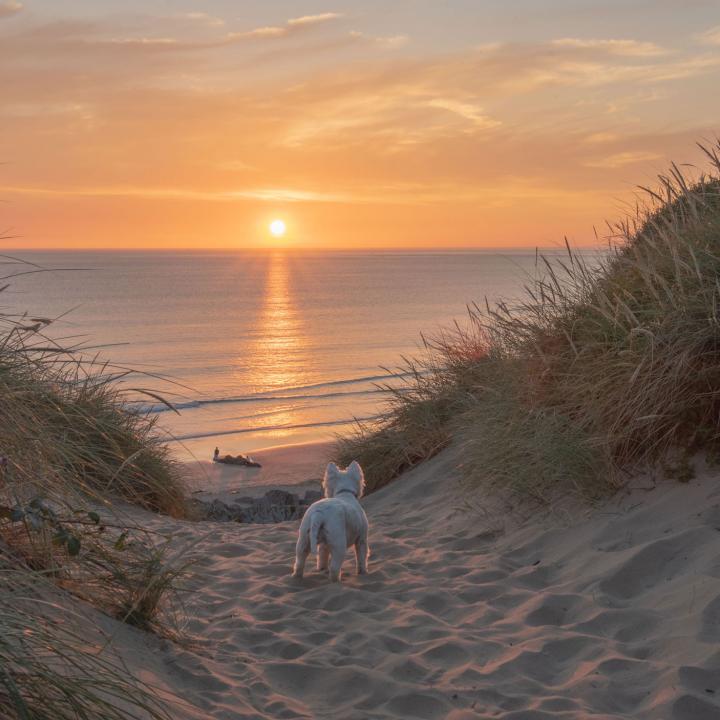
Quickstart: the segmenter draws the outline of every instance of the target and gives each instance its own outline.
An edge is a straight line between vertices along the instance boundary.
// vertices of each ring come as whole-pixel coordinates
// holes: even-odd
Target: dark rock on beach
[[[192,505],[200,519],[227,522],[233,522],[260,524],[266,524],[298,519],[302,518],[308,507],[314,502],[322,498],[322,493],[315,490],[308,490],[303,497],[293,493],[278,489],[272,489],[259,498],[244,496],[236,500],[231,504],[225,503],[218,499],[207,501],[196,499],[192,501]]]
[[[229,454],[221,457],[219,456],[213,458],[213,462],[223,464],[254,468],[260,468],[262,467],[260,463],[242,455],[233,456]]]

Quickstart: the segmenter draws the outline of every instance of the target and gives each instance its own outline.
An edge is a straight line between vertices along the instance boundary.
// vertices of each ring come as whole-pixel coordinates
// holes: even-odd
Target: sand
[[[262,468],[253,468],[216,463],[209,460],[186,463],[186,481],[193,497],[205,501],[215,498],[229,504],[240,496],[258,496],[273,488],[295,491],[303,491],[307,489],[319,489],[326,464],[330,458],[333,446],[333,442],[314,442],[310,443],[273,447],[250,453],[250,457],[261,464]]]
[[[528,520],[479,510],[490,502],[481,492],[463,493],[456,478],[457,459],[450,450],[363,501],[372,526],[370,574],[356,577],[349,553],[342,585],[333,585],[312,569],[301,582],[289,577],[298,521],[268,526],[177,522],[138,512],[138,517],[157,529],[176,532],[177,542],[196,541],[196,565],[184,648],[125,627],[114,633],[116,646],[142,679],[177,696],[173,718],[290,718],[463,720],[475,717],[509,720],[632,718],[662,720],[718,720],[720,712],[720,473],[708,472],[687,484],[666,482],[653,489],[646,479],[601,507],[590,510],[569,503],[569,514],[534,513]]]

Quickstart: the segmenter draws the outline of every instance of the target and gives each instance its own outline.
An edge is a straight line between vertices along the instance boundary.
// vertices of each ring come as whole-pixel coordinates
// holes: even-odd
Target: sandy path
[[[348,554],[343,585],[335,586],[312,570],[301,583],[288,577],[298,522],[268,526],[174,523],[153,518],[154,526],[177,531],[179,541],[210,531],[196,548],[199,560],[190,610],[195,616],[187,629],[196,640],[188,650],[146,638],[140,652],[135,642],[130,665],[142,669],[144,678],[172,689],[185,700],[176,718],[340,718],[350,720],[391,718],[540,720],[544,718],[632,718],[666,720],[717,720],[720,715],[720,489],[717,475],[684,485],[670,484],[651,492],[639,490],[566,526],[546,518],[503,532],[473,515],[453,510],[453,457],[445,454],[364,502],[371,522],[371,574],[355,577]]]

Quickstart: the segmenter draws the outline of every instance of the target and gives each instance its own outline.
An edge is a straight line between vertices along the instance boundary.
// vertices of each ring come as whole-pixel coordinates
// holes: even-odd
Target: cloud
[[[346,68],[326,73],[320,82],[303,84],[301,92],[285,96],[283,102],[291,108],[284,142],[286,146],[359,145],[377,138],[390,151],[401,145],[411,145],[513,125],[492,105],[499,101],[512,107],[515,115],[524,104],[529,115],[521,120],[524,129],[554,125],[553,117],[586,128],[585,136],[600,132],[586,116],[587,102],[603,110],[623,99],[623,113],[638,112],[649,98],[666,102],[671,95],[656,86],[719,71],[720,55],[655,57],[649,54],[633,56],[630,60],[619,54],[616,41],[593,41],[592,55],[575,43],[495,44],[435,58],[387,60],[383,58],[352,72]]]
[[[563,38],[552,41],[554,46],[591,50],[600,50],[612,55],[628,57],[655,57],[667,54],[666,50],[654,43],[623,39],[594,39]]]
[[[289,27],[300,27],[320,24],[343,17],[342,14],[329,12],[319,14],[303,16],[291,19],[286,22]]]
[[[284,37],[289,34],[289,28],[286,26],[282,27],[276,26],[264,26],[248,31],[243,32],[229,33],[228,37],[233,39],[252,38],[265,38]]]
[[[195,201],[208,202],[234,202],[245,199],[271,203],[339,203],[362,202],[383,202],[383,197],[387,201],[387,193],[365,196],[357,192],[323,192],[305,189],[264,187],[253,188],[208,190],[176,187],[109,186],[65,188],[22,186],[0,186],[0,192],[8,194],[55,197],[135,198],[142,199]]]
[[[204,12],[189,12],[179,16],[182,18],[194,22],[196,22],[209,27],[219,27],[225,25],[225,21],[221,18],[214,16]]]
[[[647,162],[660,159],[662,155],[653,152],[641,151],[628,151],[615,154],[602,158],[587,161],[583,164],[587,167],[606,169],[615,169],[638,163]]]
[[[157,46],[158,47],[170,47],[177,46],[181,43],[177,39],[168,37],[121,37],[117,38],[112,38],[102,41],[101,44],[120,45],[128,46],[147,47]]]
[[[485,129],[492,128],[499,126],[501,122],[492,118],[488,117],[480,106],[471,103],[445,98],[435,98],[427,102],[428,107],[439,108],[447,111],[470,121],[476,127]]]
[[[247,40],[279,39],[291,36],[342,17],[340,13],[321,13],[321,14],[302,16],[290,19],[282,26],[261,26],[248,31],[230,32],[218,37],[201,41],[181,40],[172,37],[134,36],[105,38],[99,37],[84,41],[86,45],[93,45],[97,47],[118,46],[123,45],[127,47],[180,51],[200,51],[221,48]],[[208,27],[222,27],[225,21],[205,13],[196,12],[183,14],[180,19],[191,20],[197,23],[201,23]]]
[[[375,42],[378,44],[388,48],[397,48],[405,46],[409,43],[409,36],[402,34],[390,36],[382,36],[374,38]]]
[[[350,31],[350,37],[359,40],[363,40],[380,46],[385,48],[392,49],[403,47],[408,44],[410,40],[409,36],[404,34],[400,34],[389,36],[371,36],[358,31]]]
[[[707,45],[720,45],[720,26],[716,26],[696,36],[696,39],[701,43]]]
[[[193,221],[166,221],[188,235],[206,220],[216,229],[237,228],[238,218],[269,211],[271,205],[291,203],[298,218],[315,216],[318,228],[334,213],[349,212],[345,206],[377,204],[389,209],[371,233],[368,207],[337,227],[362,227],[366,236],[413,214],[408,207],[467,203],[482,228],[488,207],[509,208],[523,199],[554,211],[558,225],[573,213],[586,217],[594,196],[616,196],[661,155],[679,152],[717,123],[717,104],[712,93],[720,68],[719,55],[697,46],[660,54],[619,41],[496,43],[429,53],[418,39],[411,53],[381,49],[403,46],[405,36],[350,33],[345,23],[325,14],[299,17],[230,40],[226,29],[175,18],[175,25],[147,16],[129,16],[124,20],[40,24],[34,17],[17,30],[8,22],[0,46],[0,85],[3,89],[3,131],[12,141],[0,196],[17,194],[17,208],[32,208],[21,226],[39,234],[36,218],[46,218],[43,232],[55,233],[68,209],[90,218],[102,208],[117,215],[119,229],[135,211],[144,238],[153,233],[142,225],[146,216],[194,217]],[[408,233],[430,234],[456,217],[466,217],[446,210],[433,231],[417,220]],[[533,233],[543,225],[536,214],[504,210],[506,218],[524,217]],[[171,212],[149,212],[164,202],[175,202]],[[611,102],[618,109],[610,118],[605,111]],[[502,226],[489,224],[496,236],[502,236]],[[575,205],[562,199],[584,197]]]
[[[720,65],[720,55],[714,54],[675,56],[656,56],[654,52],[616,44],[623,41],[578,41],[566,39],[547,43],[521,45],[504,45],[488,48],[463,63],[468,67],[474,65],[476,69],[492,70],[494,75],[486,79],[490,83],[520,92],[529,92],[550,86],[585,87],[589,88],[666,82],[698,76],[716,70]]]
[[[402,47],[408,44],[410,40],[409,36],[402,34],[397,34],[399,35],[375,37],[375,42],[385,47],[392,48],[397,48]]]
[[[287,131],[282,143],[286,147],[306,148],[371,146],[378,143],[385,153],[392,153],[404,148],[437,142],[452,137],[488,131],[501,125],[501,121],[488,115],[482,107],[465,99],[440,94],[440,89],[416,82],[392,83],[371,87],[349,87],[343,92],[336,91],[324,98],[287,98],[286,102],[295,109],[289,118]]]
[[[4,18],[12,16],[18,13],[23,9],[23,4],[14,0],[5,0],[4,2],[0,2],[0,18]]]
[[[224,203],[232,203],[242,200],[252,200],[274,204],[280,203],[406,205],[445,204],[450,197],[453,202],[475,202],[480,199],[489,205],[494,203],[488,197],[499,188],[491,183],[434,183],[427,185],[421,182],[398,182],[365,186],[354,184],[333,192],[291,188],[257,188],[208,190],[173,187],[111,186],[87,187],[43,187],[0,185],[0,193],[7,195],[65,198],[128,198],[133,199]],[[518,178],[509,178],[503,188],[503,200],[496,204],[505,204],[524,199],[537,199],[546,200],[567,197],[568,190],[556,187],[540,186]],[[589,191],[575,190],[573,194],[578,195],[589,194]]]
[[[332,21],[343,17],[342,14],[329,12],[319,14],[302,16],[289,19],[284,25],[278,26],[267,26],[259,27],[249,31],[229,33],[227,38],[236,39],[252,39],[281,38],[289,36],[296,32]]]
[[[614,142],[618,140],[619,136],[615,133],[604,131],[592,133],[584,138],[584,142],[591,144],[601,144]]]

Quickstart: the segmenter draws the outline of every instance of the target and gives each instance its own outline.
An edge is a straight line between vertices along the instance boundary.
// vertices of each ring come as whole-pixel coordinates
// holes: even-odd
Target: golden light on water
[[[251,387],[264,388],[270,393],[305,384],[309,381],[305,371],[307,360],[307,339],[303,325],[301,313],[292,290],[291,270],[288,257],[283,252],[274,252],[268,259],[263,300],[257,327],[257,339],[251,348],[249,355],[253,360],[248,380]],[[258,426],[267,425],[277,427],[267,436],[275,438],[286,436],[291,431],[280,429],[285,425],[296,424],[303,421],[302,414],[289,403],[266,419],[257,419]]]
[[[275,219],[270,223],[269,228],[270,232],[273,237],[279,238],[284,236],[286,232],[286,225],[284,221],[280,219]]]

